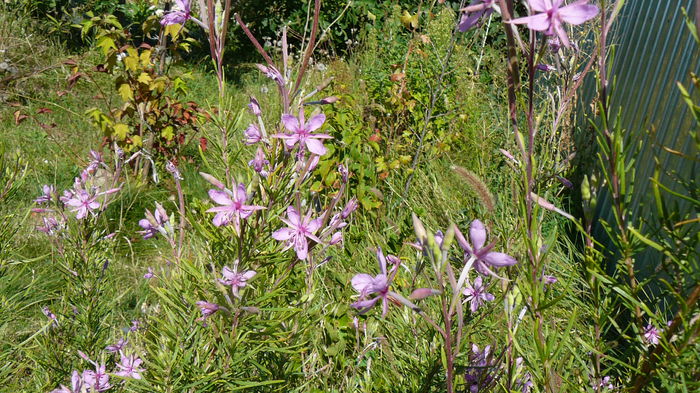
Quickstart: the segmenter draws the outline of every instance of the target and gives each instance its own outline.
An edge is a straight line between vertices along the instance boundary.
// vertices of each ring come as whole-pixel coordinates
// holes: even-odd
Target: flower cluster
[[[40,206],[32,211],[45,214],[41,219],[43,224],[35,229],[50,235],[55,235],[65,226],[69,219],[66,211],[74,214],[75,219],[82,220],[91,217],[96,217],[106,206],[109,202],[109,195],[120,191],[120,187],[106,189],[102,192],[104,179],[109,168],[104,162],[100,153],[91,150],[89,164],[74,181],[73,187],[66,190],[59,196],[54,185],[42,185],[42,194],[33,201]],[[106,169],[104,173],[100,174],[100,178],[96,177],[100,167]]]
[[[71,376],[71,388],[62,385],[57,389],[50,392],[52,393],[67,393],[104,392],[110,390],[114,386],[110,380],[110,373],[107,373],[105,363],[99,363],[92,360],[83,352],[78,351],[81,358],[93,365],[94,369],[85,369],[81,374],[75,369]],[[118,352],[120,356],[120,360],[116,364],[116,369],[112,374],[123,378],[138,379],[142,379],[142,374],[145,370],[140,367],[143,361],[137,355],[133,355],[126,356],[123,351],[126,341],[121,339],[116,345],[111,345],[106,348],[108,352]]]

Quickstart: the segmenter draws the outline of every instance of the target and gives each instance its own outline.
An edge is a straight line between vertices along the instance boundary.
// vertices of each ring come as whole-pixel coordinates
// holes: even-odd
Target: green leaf
[[[124,83],[119,86],[118,90],[119,94],[124,101],[128,101],[133,100],[134,96],[133,97],[133,92],[131,88],[128,83]]]
[[[115,43],[113,39],[107,36],[102,36],[98,38],[96,45],[99,48],[101,48],[104,55],[107,55],[111,49],[112,49],[116,50],[117,48]]]
[[[113,125],[113,133],[119,141],[124,141],[126,138],[129,132],[129,126],[126,124],[120,123]]]

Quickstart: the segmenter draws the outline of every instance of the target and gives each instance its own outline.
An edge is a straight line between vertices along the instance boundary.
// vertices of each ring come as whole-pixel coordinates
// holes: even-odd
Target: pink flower
[[[461,18],[459,25],[459,31],[464,32],[478,25],[482,18],[490,16],[494,9],[493,8],[495,0],[476,0],[471,2],[469,6],[463,9],[464,13]]]
[[[40,226],[36,227],[37,230],[45,233],[49,235],[53,235],[59,230],[61,225],[59,223],[54,217],[43,217],[42,221],[43,219],[44,226]]]
[[[44,185],[42,188],[43,194],[34,200],[35,203],[40,204],[51,202],[51,201],[54,197],[55,193],[55,189],[53,185]]]
[[[76,212],[76,219],[80,220],[86,217],[90,213],[97,209],[101,206],[99,202],[96,201],[96,195],[92,195],[92,194],[83,189],[78,189],[72,196],[72,197],[65,202],[67,205],[72,207],[71,211]]]
[[[213,189],[209,190],[209,195],[212,200],[221,206],[214,207],[207,210],[207,212],[212,212],[217,213],[213,220],[214,226],[219,226],[226,225],[233,222],[235,231],[240,232],[240,220],[248,218],[255,211],[265,209],[264,207],[255,205],[245,205],[249,197],[246,192],[246,186],[241,182],[233,191],[226,189],[222,191]]]
[[[486,239],[486,230],[483,224],[478,220],[473,220],[470,226],[470,232],[471,246],[462,233],[457,229],[455,233],[458,243],[465,252],[465,257],[471,257],[475,259],[474,264],[475,269],[480,273],[484,275],[489,274],[498,277],[489,267],[501,267],[514,265],[518,262],[512,257],[504,253],[498,252],[492,252],[495,242],[488,245],[484,246]]]
[[[175,5],[172,10],[166,13],[162,19],[160,23],[164,26],[175,24],[182,24],[191,18],[191,10],[189,0],[175,0]]]
[[[71,381],[71,387],[70,389],[63,385],[61,385],[60,389],[55,389],[49,393],[79,393],[83,392],[83,382],[80,374],[75,369],[72,374]]]
[[[258,126],[254,124],[250,124],[248,128],[244,131],[245,141],[243,142],[247,145],[252,145],[259,142],[262,138],[262,135]]]
[[[104,349],[108,352],[113,353],[120,352],[124,347],[127,343],[128,341],[122,338],[121,340],[120,338],[116,344],[109,345]]]
[[[58,325],[58,323],[56,315],[46,306],[42,308],[42,313],[50,320],[51,320],[53,325]]]
[[[120,352],[121,361],[115,365],[120,369],[113,374],[126,378],[140,379],[143,377],[139,374],[145,371],[145,370],[139,367],[142,363],[142,359],[134,355],[126,356]]]
[[[218,281],[225,285],[230,286],[235,297],[240,298],[239,289],[244,287],[247,285],[247,281],[253,278],[257,273],[252,270],[245,271],[240,273],[235,270],[231,270],[230,268],[225,266],[222,271],[223,279],[219,279]]]
[[[248,105],[249,110],[250,109],[251,113],[257,117],[260,117],[262,114],[260,106],[257,100],[254,96],[250,96],[250,102]]]
[[[202,314],[202,317],[201,317],[196,320],[200,321],[204,321],[210,316],[217,312],[220,308],[217,304],[211,303],[204,301],[199,301],[195,303],[199,307]]]
[[[275,67],[271,66],[265,66],[261,64],[256,64],[256,67],[267,77],[273,80],[278,86],[283,87],[285,84],[284,78],[280,72]]]
[[[511,20],[510,23],[519,24],[527,24],[530,29],[538,31],[544,31],[546,35],[557,35],[564,46],[570,47],[570,43],[563,24],[565,22],[574,25],[579,25],[591,19],[597,15],[599,11],[597,6],[588,4],[588,0],[578,0],[568,5],[562,6],[563,0],[527,0],[532,11],[540,13],[526,17]]]
[[[484,304],[485,301],[493,301],[495,297],[491,294],[487,293],[485,288],[482,283],[482,277],[478,276],[474,281],[473,285],[467,284],[466,288],[463,291],[463,293],[466,297],[465,302],[470,302],[470,311],[473,313],[477,311],[480,306]]]
[[[308,253],[308,243],[307,238],[317,243],[323,243],[315,234],[320,228],[322,222],[321,218],[311,219],[311,211],[303,218],[295,208],[290,205],[287,209],[287,215],[288,219],[280,218],[288,227],[279,229],[272,234],[273,238],[280,241],[288,241],[288,247],[294,246],[297,256],[301,260],[306,260]]]
[[[286,129],[292,134],[275,134],[273,137],[284,139],[285,145],[290,149],[299,144],[300,153],[307,147],[310,152],[319,156],[326,154],[327,150],[321,140],[326,139],[332,139],[331,135],[323,134],[313,134],[313,132],[322,126],[326,118],[324,114],[319,114],[312,117],[308,122],[304,122],[303,112],[300,112],[300,118],[287,114],[282,115],[282,122]]]
[[[380,274],[373,277],[371,275],[363,273],[357,274],[352,278],[351,283],[353,287],[360,295],[360,299],[350,305],[357,309],[362,313],[366,312],[372,307],[381,299],[382,301],[382,316],[386,316],[388,309],[388,300],[387,298],[391,281],[389,277],[393,280],[394,274],[388,275],[386,268],[386,258],[379,247],[377,253],[380,270]],[[372,299],[367,299],[368,296],[376,293],[378,295]],[[396,264],[391,273],[395,273]]]
[[[361,314],[365,313],[375,305],[380,300],[382,300],[382,316],[384,317],[388,313],[389,299],[394,300],[410,308],[415,311],[419,312],[420,308],[399,294],[390,290],[390,286],[398,270],[400,263],[399,258],[391,255],[385,257],[381,249],[378,247],[377,254],[380,270],[380,274],[373,277],[371,275],[362,273],[354,276],[351,281],[352,286],[359,294],[359,300],[351,304],[352,307],[358,310]],[[393,264],[392,268],[388,273],[386,268],[387,260]],[[371,294],[378,294],[373,299],[367,299]]]
[[[342,219],[346,219],[359,207],[357,198],[353,197],[354,198],[350,199],[342,211],[341,214]]]
[[[143,235],[143,239],[148,239],[154,237],[159,233],[160,233],[167,237],[172,230],[172,227],[169,222],[169,217],[166,211],[159,203],[156,203],[155,215],[148,210],[145,213],[146,218],[139,221],[139,226],[144,230],[137,232]]]
[[[660,337],[660,331],[655,327],[651,324],[648,324],[644,330],[643,335],[646,341],[651,344],[654,345],[658,345]]]
[[[249,161],[248,165],[250,166],[258,173],[264,178],[268,176],[268,172],[264,170],[265,166],[270,164],[269,160],[266,159],[263,149],[260,147],[257,148],[256,154],[253,160]]]
[[[81,357],[95,366],[95,370],[83,370],[82,377],[83,382],[90,392],[102,392],[111,388],[112,386],[109,381],[109,375],[105,372],[106,368],[104,364],[98,364],[90,359],[83,353],[79,351]]]

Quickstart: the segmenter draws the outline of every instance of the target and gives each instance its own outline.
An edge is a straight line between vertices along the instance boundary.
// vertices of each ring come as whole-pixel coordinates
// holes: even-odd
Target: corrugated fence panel
[[[649,222],[654,222],[655,209],[650,179],[655,171],[655,157],[659,157],[661,167],[688,181],[697,181],[700,165],[681,159],[660,149],[661,145],[697,157],[697,153],[689,135],[689,130],[696,126],[693,119],[680,95],[676,83],[681,82],[687,88],[691,88],[689,73],[700,73],[698,61],[698,49],[686,26],[682,11],[684,7],[692,16],[695,5],[693,0],[628,0],[618,20],[613,40],[616,45],[612,74],[616,82],[611,102],[612,114],[616,114],[620,110],[622,124],[627,133],[627,144],[641,143],[641,150],[636,157],[636,178],[632,203],[633,209],[633,222],[642,217]],[[609,195],[602,195],[598,207],[597,216],[609,222],[614,222]],[[638,261],[638,268],[648,271],[658,266],[659,255],[652,252],[645,252]],[[587,100],[595,94],[595,86],[588,84],[582,96]],[[597,225],[595,234],[605,244],[609,245],[601,226]],[[675,202],[682,211],[688,212],[691,206],[679,200]],[[697,232],[697,225],[689,230]],[[664,184],[672,184],[669,178]]]

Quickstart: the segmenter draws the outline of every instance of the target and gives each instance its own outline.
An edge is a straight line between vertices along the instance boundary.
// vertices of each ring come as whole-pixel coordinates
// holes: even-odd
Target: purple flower
[[[558,37],[553,37],[548,40],[548,43],[551,51],[555,53],[558,52],[561,47],[561,45]]]
[[[339,232],[335,232],[331,237],[330,242],[329,240],[329,245],[334,245],[339,244],[343,242],[343,237],[342,232],[338,231]]]
[[[400,259],[392,255],[384,256],[381,248],[377,248],[377,256],[381,273],[373,277],[368,274],[361,273],[354,276],[351,281],[352,286],[359,294],[359,300],[350,305],[363,314],[373,307],[381,298],[382,302],[382,316],[384,317],[388,312],[389,300],[396,301],[408,307],[417,312],[420,312],[420,308],[407,299],[395,292],[388,290],[398,270],[400,263]],[[394,266],[388,273],[386,268],[387,260]],[[371,294],[377,294],[373,299],[367,299]]]
[[[166,162],[166,170],[173,175],[173,177],[177,180],[183,180],[183,177],[182,177],[180,172],[176,165],[171,161]]]
[[[167,237],[172,230],[172,227],[169,222],[169,217],[163,206],[156,202],[155,214],[153,214],[147,209],[145,213],[146,218],[139,221],[139,226],[145,230],[137,232],[143,235],[143,239],[148,239],[154,237],[159,233],[160,233]]]
[[[120,362],[116,364],[119,370],[115,372],[115,375],[126,378],[140,379],[143,377],[139,374],[145,371],[145,370],[139,367],[143,360],[135,355],[126,356],[120,352]]]
[[[530,29],[537,31],[544,31],[546,35],[557,35],[563,45],[567,47],[571,46],[567,36],[566,31],[563,25],[564,22],[574,25],[579,25],[591,19],[597,15],[599,11],[597,6],[587,4],[589,0],[578,0],[568,5],[562,6],[564,0],[527,0],[532,11],[540,13],[531,16],[514,19],[509,23],[520,24],[527,24]]]
[[[381,299],[382,301],[382,316],[386,316],[388,309],[388,301],[387,297],[389,292],[389,287],[394,276],[398,265],[395,265],[391,272],[388,276],[386,268],[387,261],[381,249],[377,248],[377,254],[380,270],[380,274],[373,277],[371,275],[363,273],[357,274],[352,278],[351,283],[353,287],[360,295],[360,300],[351,304],[352,307],[358,309],[360,313],[364,313],[372,307]],[[372,299],[367,299],[368,296],[376,293],[378,295]]]
[[[196,320],[200,321],[203,321],[218,311],[221,308],[217,304],[211,303],[204,301],[199,301],[195,303],[199,307],[202,314],[202,317],[201,317]]]
[[[83,352],[79,351],[80,356],[85,360],[93,364],[96,370],[84,370],[82,374],[82,379],[84,384],[90,392],[102,392],[111,388],[112,386],[109,381],[109,376],[106,372],[106,368],[104,364],[99,364],[89,359]]]
[[[358,207],[358,202],[357,198],[353,197],[354,198],[350,199],[342,211],[341,214],[342,219],[347,219]]]
[[[541,71],[546,72],[556,71],[556,68],[553,66],[546,64],[537,64],[535,67],[536,69]]]
[[[308,243],[307,238],[317,243],[323,243],[315,234],[319,229],[322,223],[321,218],[312,219],[310,210],[306,216],[302,217],[293,206],[287,207],[287,215],[288,219],[280,218],[288,227],[279,229],[272,234],[273,238],[280,241],[284,241],[288,242],[288,248],[293,246],[299,259],[304,261],[307,257],[308,251]]]
[[[70,389],[63,385],[58,389],[52,391],[49,393],[80,393],[84,390],[82,389],[83,383],[81,376],[75,369],[72,374],[71,381],[71,387]]]
[[[227,286],[231,286],[232,292],[235,297],[240,298],[239,289],[244,287],[247,285],[247,281],[253,278],[257,273],[252,270],[248,270],[244,272],[237,272],[235,266],[233,271],[230,268],[225,266],[222,271],[223,278],[218,280],[218,281]]]
[[[496,367],[491,350],[491,346],[487,345],[481,352],[476,344],[472,344],[472,354],[469,355],[470,365],[466,374],[465,375],[465,380],[470,392],[474,393],[478,392],[492,384],[494,381],[495,370],[492,370]]]
[[[49,235],[54,235],[56,232],[60,227],[60,225],[58,221],[53,217],[43,217],[43,220],[44,226],[40,226],[36,227],[36,229]]]
[[[84,175],[92,174],[97,170],[100,165],[104,163],[104,161],[101,153],[97,152],[98,151],[91,150],[89,154],[91,159],[88,165],[84,171]]]
[[[56,325],[58,324],[56,315],[53,313],[51,311],[47,306],[44,306],[42,309],[42,313],[50,320],[51,320],[54,325]]]
[[[83,189],[78,189],[72,196],[72,197],[65,202],[65,204],[72,207],[71,211],[76,212],[76,219],[80,220],[86,217],[90,213],[97,209],[101,206],[99,202],[95,201],[97,196],[90,193]]]
[[[340,173],[343,183],[347,183],[349,178],[349,173],[347,167],[346,167],[342,164],[338,166],[338,172]]]
[[[121,340],[120,338],[116,344],[108,345],[105,349],[107,352],[114,353],[121,351],[125,346],[128,342],[128,341],[122,338]]]
[[[241,182],[233,191],[226,189],[222,191],[213,189],[209,190],[209,195],[212,200],[221,206],[214,207],[207,210],[207,212],[212,212],[217,213],[213,220],[214,225],[218,227],[233,222],[236,232],[240,232],[240,220],[248,218],[254,211],[264,209],[264,207],[255,205],[245,205],[249,197],[246,192],[246,186]]]
[[[34,200],[35,203],[40,204],[51,202],[52,199],[55,194],[55,189],[53,185],[44,185],[42,188],[43,194]]]
[[[558,282],[558,280],[555,276],[549,275],[544,275],[543,278],[545,285],[549,285],[554,284]]]
[[[164,26],[175,24],[182,24],[191,18],[191,10],[189,0],[175,0],[175,5],[172,10],[166,13],[162,18],[160,23]]]
[[[132,324],[129,328],[130,333],[131,332],[135,332],[138,331],[141,327],[141,322],[138,320],[132,320]]]
[[[250,96],[250,102],[248,105],[248,107],[253,115],[260,117],[262,114],[260,106],[257,100],[254,96]]]
[[[258,126],[254,124],[250,124],[244,132],[245,139],[244,143],[247,145],[252,145],[261,141],[262,135]]]
[[[250,166],[258,173],[263,177],[267,177],[268,172],[263,169],[265,166],[270,164],[266,158],[263,149],[260,147],[258,147],[254,160],[249,161],[248,165]]]
[[[284,78],[280,72],[275,67],[271,66],[265,66],[261,64],[256,64],[256,67],[267,77],[273,80],[278,86],[283,87],[285,83]]]
[[[474,27],[479,25],[481,19],[490,16],[494,9],[493,8],[495,0],[473,0],[468,7],[463,8],[464,13],[461,18],[459,25],[459,29],[462,33]]]
[[[152,279],[154,277],[154,273],[151,267],[148,267],[147,273],[144,274],[143,278],[146,279]]]
[[[326,134],[313,134],[313,132],[322,126],[326,118],[324,114],[319,114],[312,117],[308,122],[304,122],[303,113],[302,111],[299,118],[286,114],[282,115],[282,122],[286,129],[292,134],[275,134],[273,137],[284,139],[285,145],[290,149],[299,144],[300,152],[307,148],[310,152],[319,156],[326,154],[327,150],[321,140],[324,139],[331,139],[332,137]]]
[[[654,345],[658,345],[660,337],[660,331],[655,327],[651,324],[648,324],[644,330],[643,335],[646,341],[651,344]]]
[[[477,311],[480,306],[484,304],[485,301],[493,301],[495,297],[491,294],[486,292],[486,288],[482,285],[482,277],[478,276],[474,281],[474,282],[471,286],[468,282],[463,292],[466,297],[465,302],[470,302],[470,311],[473,313]]]
[[[483,224],[478,220],[473,220],[470,226],[470,235],[471,245],[466,240],[463,234],[457,229],[455,233],[458,242],[460,246],[465,252],[465,257],[475,258],[474,265],[475,269],[480,273],[484,275],[489,274],[498,277],[489,267],[500,267],[513,265],[518,262],[512,257],[504,253],[498,252],[490,252],[494,246],[495,242],[488,245],[484,246],[486,239],[486,230]]]

